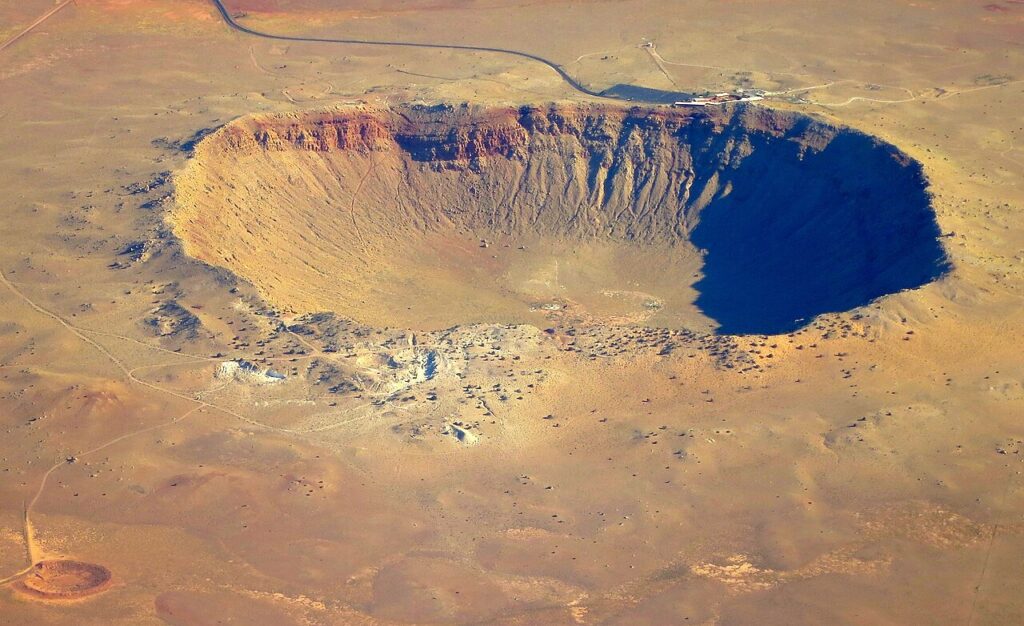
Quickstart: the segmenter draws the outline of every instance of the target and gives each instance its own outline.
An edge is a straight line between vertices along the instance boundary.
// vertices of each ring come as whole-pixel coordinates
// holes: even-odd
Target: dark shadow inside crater
[[[702,212],[690,236],[692,243],[705,250],[704,276],[695,286],[699,293],[696,305],[719,324],[722,334],[780,334],[800,328],[818,314],[850,310],[883,295],[921,286],[939,278],[949,267],[920,166],[889,146],[858,132],[846,131],[836,136],[822,152],[803,152],[796,143],[779,142],[772,151],[755,151],[738,165],[729,194],[715,198]]]

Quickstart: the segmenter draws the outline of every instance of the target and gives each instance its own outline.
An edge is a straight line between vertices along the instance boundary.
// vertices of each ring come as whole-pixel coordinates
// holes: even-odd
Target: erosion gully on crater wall
[[[691,250],[696,268],[666,276],[642,302],[650,310],[671,301],[673,287],[724,334],[776,334],[794,330],[821,313],[850,310],[884,295],[925,285],[949,269],[921,167],[893,146],[865,134],[800,115],[748,105],[704,110],[556,104],[499,108],[411,105],[385,110],[356,107],[302,114],[243,117],[202,140],[186,168],[176,176],[177,201],[168,219],[188,254],[231,270],[255,284],[273,304],[296,313],[332,310],[359,317],[355,302],[385,310],[401,302],[435,298],[441,307],[467,301],[465,317],[441,321],[522,321],[509,311],[561,294],[567,264],[561,252],[603,245],[647,253],[647,265],[622,281],[633,285],[661,271],[649,261]],[[549,270],[533,266],[530,280],[511,281],[516,271],[497,254],[483,256],[491,241],[530,243],[552,254]],[[618,252],[608,267],[631,265]]]

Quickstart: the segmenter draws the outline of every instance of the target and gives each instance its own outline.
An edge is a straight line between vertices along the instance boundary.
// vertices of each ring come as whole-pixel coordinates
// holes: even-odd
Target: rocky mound
[[[921,167],[894,147],[857,131],[831,126],[801,115],[749,106],[700,110],[625,108],[597,105],[558,105],[497,108],[413,105],[390,110],[355,108],[305,114],[249,117],[230,123],[200,142],[188,167],[176,176],[177,201],[168,219],[188,254],[232,271],[255,284],[273,304],[298,313],[332,309],[368,323],[409,323],[386,313],[427,300],[453,316],[438,316],[438,323],[517,321],[515,307],[562,307],[574,292],[564,275],[574,256],[580,284],[604,294],[627,294],[648,312],[671,301],[674,288],[725,333],[782,333],[800,326],[819,313],[852,309],[877,297],[930,282],[947,268]],[[486,249],[496,244],[503,249],[535,249],[551,258],[520,271],[521,260]],[[621,272],[621,285],[601,285],[602,273]],[[634,288],[661,272],[665,278],[649,289]],[[618,317],[657,323],[648,315]],[[615,253],[592,251],[605,245]]]

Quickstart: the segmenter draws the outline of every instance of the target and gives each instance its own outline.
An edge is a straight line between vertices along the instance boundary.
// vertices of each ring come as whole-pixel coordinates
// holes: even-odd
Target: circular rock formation
[[[18,590],[27,595],[41,599],[54,600],[72,600],[96,594],[107,588],[111,581],[111,571],[100,565],[71,560],[45,560],[36,563],[31,571],[17,583]]]
[[[567,307],[601,321],[716,328],[722,333],[774,334],[793,330],[820,313],[849,310],[886,294],[924,285],[948,267],[921,168],[898,149],[857,131],[832,126],[803,115],[748,106],[695,110],[575,105],[486,108],[412,105],[388,110],[356,108],[305,114],[247,117],[228,124],[201,141],[187,167],[176,178],[177,203],[168,219],[189,255],[229,269],[255,285],[276,307],[295,312],[335,311],[369,324],[435,329],[468,322],[525,322]]]

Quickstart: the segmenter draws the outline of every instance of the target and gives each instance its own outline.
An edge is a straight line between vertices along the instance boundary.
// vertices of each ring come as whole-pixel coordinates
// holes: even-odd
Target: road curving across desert
[[[497,47],[403,41],[387,41],[344,38],[332,38],[285,35],[270,33],[253,29],[238,22],[224,4],[222,0],[211,0],[225,24],[232,29],[245,34],[267,39],[299,42],[416,48],[437,49],[467,52],[479,52],[509,55],[540,63],[557,73],[561,79],[575,91],[588,96],[616,100],[620,98],[588,88],[572,76],[560,65],[543,57],[527,52]]]

